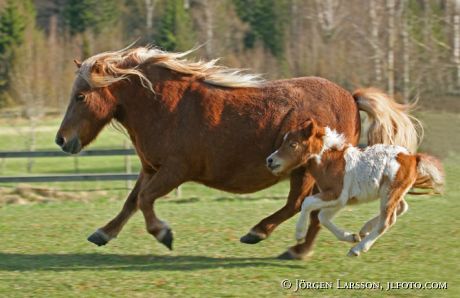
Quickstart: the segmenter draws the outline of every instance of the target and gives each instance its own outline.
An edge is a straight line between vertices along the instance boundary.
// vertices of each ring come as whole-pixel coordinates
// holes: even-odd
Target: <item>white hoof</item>
[[[347,255],[347,256],[352,257],[356,257],[360,255],[360,254],[359,250],[353,248],[351,249],[350,249]]]

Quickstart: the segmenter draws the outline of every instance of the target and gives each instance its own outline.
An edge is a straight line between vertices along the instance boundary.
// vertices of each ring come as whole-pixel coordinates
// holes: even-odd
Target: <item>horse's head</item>
[[[287,173],[296,168],[306,164],[310,157],[320,152],[323,144],[322,139],[324,135],[324,128],[318,126],[314,120],[308,120],[295,130],[288,132],[284,137],[283,142],[279,149],[272,153],[266,160],[267,166],[272,173],[276,175],[281,175]]]
[[[97,62],[90,65],[82,65],[80,62],[74,61],[79,69],[77,76],[74,82],[67,110],[55,139],[56,143],[63,151],[74,154],[80,152],[82,148],[94,140],[103,127],[110,122],[114,115],[116,108],[116,99],[112,94],[108,87],[93,86],[87,78],[87,74],[96,75],[99,71],[100,66]],[[84,67],[90,68],[85,71]]]

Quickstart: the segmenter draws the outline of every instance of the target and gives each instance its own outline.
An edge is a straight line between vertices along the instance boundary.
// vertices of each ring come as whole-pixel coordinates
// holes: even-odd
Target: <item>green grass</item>
[[[118,238],[105,247],[96,247],[85,240],[87,236],[114,216],[121,208],[126,190],[110,191],[85,202],[69,201],[20,205],[0,205],[0,297],[137,297],[277,296],[376,297],[384,296],[433,297],[459,297],[460,290],[458,274],[459,254],[459,234],[460,158],[458,152],[458,136],[459,118],[456,113],[422,113],[418,116],[425,122],[426,134],[422,149],[444,157],[448,180],[446,195],[441,197],[408,197],[410,211],[399,219],[396,225],[376,243],[370,252],[358,258],[345,257],[350,245],[337,241],[327,230],[320,233],[313,257],[305,261],[279,261],[275,257],[294,243],[294,218],[281,225],[269,239],[253,246],[240,244],[239,237],[260,220],[282,206],[288,191],[288,182],[251,195],[233,195],[191,183],[184,185],[182,198],[177,199],[172,196],[157,201],[156,209],[159,216],[171,224],[175,234],[174,251],[170,252],[145,232],[142,215],[138,212],[126,226]],[[448,290],[304,290],[297,293],[281,288],[280,284],[283,279],[314,281],[367,281],[380,282],[386,288],[386,281],[439,281],[448,283]],[[334,222],[353,231],[358,231],[362,224],[377,212],[378,207],[376,203],[345,209]],[[124,171],[123,157],[78,158],[80,172],[99,172]],[[32,173],[70,173],[74,171],[74,157],[36,159]],[[26,150],[25,136],[9,133],[10,123],[0,122],[0,150]],[[50,183],[45,186],[63,189],[96,189],[125,187],[125,182],[89,182],[85,183]],[[111,128],[105,130],[91,147],[96,148],[122,147],[125,137]],[[57,119],[46,119],[44,125],[54,128],[38,133],[37,149],[52,149]],[[0,164],[0,175],[23,175],[26,168],[26,160],[10,159]],[[133,169],[138,169],[137,158],[133,157]]]
[[[331,297],[357,296],[364,297],[388,295],[393,296],[428,297],[438,296],[453,297],[460,295],[458,272],[459,256],[458,241],[460,221],[458,216],[460,187],[456,182],[460,177],[459,159],[451,158],[445,162],[448,176],[447,194],[442,197],[408,197],[410,209],[387,234],[378,241],[371,251],[358,258],[345,257],[350,245],[338,241],[327,231],[322,231],[317,242],[314,256],[306,261],[280,261],[273,258],[293,243],[294,218],[285,223],[267,240],[257,245],[250,246],[239,243],[238,239],[257,221],[282,206],[285,200],[271,198],[271,190],[278,195],[287,193],[287,184],[283,183],[270,190],[250,196],[236,196],[211,190],[195,185],[190,185],[183,198],[159,200],[157,206],[158,215],[172,224],[175,234],[175,249],[171,253],[145,232],[141,213],[136,214],[118,237],[105,247],[95,247],[84,238],[117,213],[122,204],[120,200],[112,201],[103,198],[86,203],[68,202],[28,205],[8,205],[0,209],[0,297],[67,297],[78,296],[93,297],[116,296],[132,297],[203,296],[274,296],[297,295],[291,290],[282,289],[279,284],[283,279],[315,281],[368,281],[381,282],[386,288],[386,281],[440,281],[448,283],[448,290],[303,290],[298,295],[316,297],[320,295]],[[345,209],[336,221],[339,225],[355,231],[377,211],[377,203]]]

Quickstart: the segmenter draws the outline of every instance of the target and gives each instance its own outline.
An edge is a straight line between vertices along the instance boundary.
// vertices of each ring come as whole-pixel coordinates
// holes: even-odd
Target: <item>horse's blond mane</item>
[[[179,53],[167,52],[151,47],[141,47],[133,49],[124,49],[117,51],[104,52],[93,56],[85,60],[80,67],[79,74],[88,82],[91,87],[104,87],[121,80],[127,79],[130,75],[137,76],[145,88],[153,91],[152,84],[145,75],[139,68],[140,65],[151,63],[183,74],[192,75],[206,83],[218,86],[231,87],[259,87],[264,81],[260,75],[256,74],[247,74],[241,69],[230,68],[216,64],[218,59],[207,61],[191,61],[183,58],[196,50],[195,48],[188,51]]]

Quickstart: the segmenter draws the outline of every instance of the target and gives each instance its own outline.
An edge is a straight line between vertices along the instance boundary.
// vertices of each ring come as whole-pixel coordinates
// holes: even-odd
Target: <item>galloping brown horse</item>
[[[79,69],[73,88],[68,108],[56,137],[56,143],[66,152],[77,153],[94,139],[106,124],[114,120],[126,128],[141,161],[142,169],[136,184],[118,215],[87,239],[98,245],[104,245],[119,234],[123,226],[139,207],[144,214],[147,231],[171,250],[173,238],[170,227],[156,216],[153,207],[155,201],[186,181],[193,181],[218,189],[235,193],[250,193],[269,187],[284,178],[275,176],[265,167],[265,158],[281,144],[284,135],[307,119],[313,118],[321,125],[330,127],[344,134],[350,144],[357,144],[360,132],[359,110],[365,110],[373,119],[369,134],[369,143],[387,142],[414,148],[417,142],[415,129],[404,108],[377,90],[362,90],[354,96],[325,78],[309,77],[265,82],[257,76],[244,74],[237,70],[215,65],[215,60],[208,62],[190,62],[183,57],[189,53],[170,53],[151,48],[140,48],[97,54],[82,63],[75,61]],[[264,219],[240,239],[244,243],[256,243],[267,238],[278,225],[298,212],[304,197],[313,190],[314,181],[303,167],[289,173],[290,190],[287,202],[282,208]],[[317,214],[313,213],[306,241],[293,247],[282,258],[300,258],[308,253],[319,230]]]

